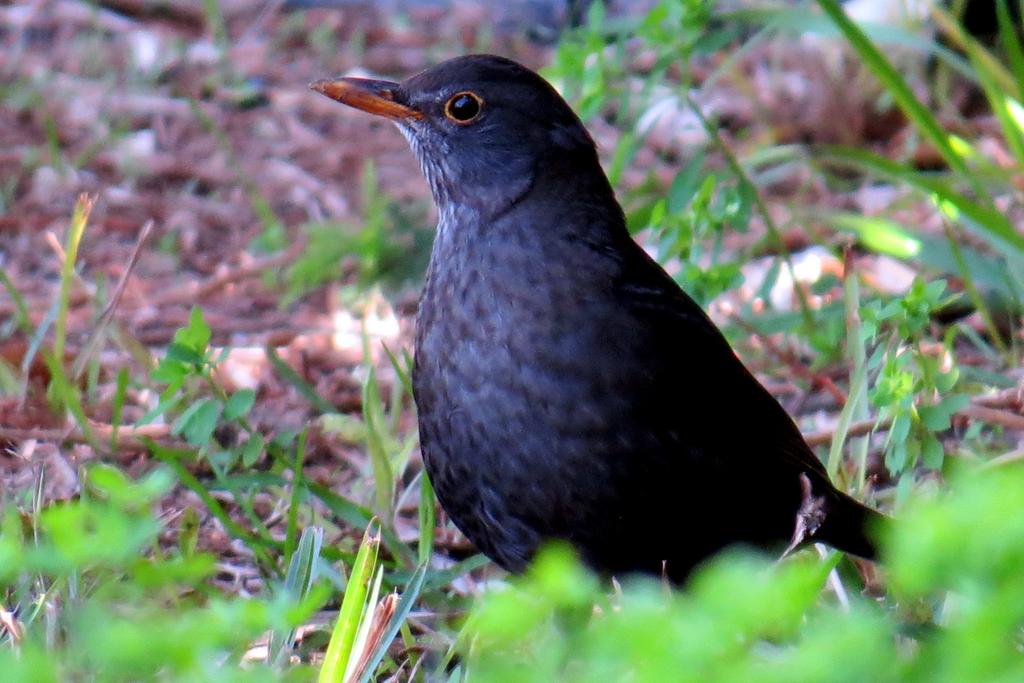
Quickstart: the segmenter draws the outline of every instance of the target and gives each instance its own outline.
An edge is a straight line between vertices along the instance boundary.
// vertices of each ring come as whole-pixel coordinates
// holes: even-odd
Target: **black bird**
[[[311,88],[344,104],[394,120],[415,151],[439,209],[439,223],[419,310],[413,378],[423,458],[441,505],[470,540],[503,568],[522,571],[544,539],[566,539],[592,567],[607,573],[649,572],[681,581],[696,564],[727,545],[741,543],[770,549],[818,541],[869,559],[877,552],[868,530],[883,517],[836,489],[789,415],[737,359],[724,337],[703,311],[631,237],[588,131],[555,89],[533,71],[500,56],[474,55],[448,60],[401,83],[352,78],[318,81]]]

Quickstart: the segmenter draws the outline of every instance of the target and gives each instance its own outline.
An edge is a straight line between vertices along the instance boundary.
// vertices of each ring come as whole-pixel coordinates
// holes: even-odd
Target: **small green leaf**
[[[190,312],[189,320],[186,326],[177,330],[174,336],[175,344],[190,349],[201,356],[205,351],[210,341],[212,331],[205,321],[201,309],[195,305]]]
[[[946,411],[951,415],[961,410],[969,405],[971,401],[970,396],[966,394],[951,394],[942,399],[939,405],[943,406]]]
[[[889,471],[894,473],[903,471],[905,468],[909,459],[907,445],[907,441],[894,441],[890,446],[886,454],[885,461],[886,466]]]
[[[942,446],[938,439],[932,434],[927,434],[924,438],[922,445],[922,459],[925,466],[933,469],[937,469],[941,468],[944,457],[944,451]]]
[[[668,194],[668,210],[673,213],[682,211],[692,199],[698,188],[704,161],[704,153],[700,152],[691,159],[684,168],[677,173],[673,181]]]
[[[919,413],[922,423],[930,432],[941,431],[949,428],[950,424],[950,415],[940,405],[926,406],[919,406]]]
[[[187,365],[201,365],[204,359],[202,351],[206,349],[197,350],[185,344],[174,342],[167,348],[166,359],[170,361],[175,361]]]
[[[164,359],[160,363],[150,374],[151,379],[156,383],[169,385],[181,382],[184,378],[186,373],[186,369],[180,362]]]
[[[200,447],[209,443],[221,412],[221,404],[213,399],[204,399],[194,403],[186,409],[175,423],[172,429],[173,433],[183,436],[189,444]]]
[[[946,397],[938,403],[930,406],[919,406],[919,412],[922,423],[930,432],[942,431],[950,428],[952,415],[966,406],[970,401],[969,395],[961,394],[955,394]]]
[[[262,434],[257,432],[251,435],[241,451],[241,461],[244,466],[249,467],[254,465],[263,451],[265,444],[265,440]]]
[[[224,419],[229,421],[237,419],[248,414],[255,402],[255,392],[251,389],[242,389],[232,395],[226,403],[224,409]]]

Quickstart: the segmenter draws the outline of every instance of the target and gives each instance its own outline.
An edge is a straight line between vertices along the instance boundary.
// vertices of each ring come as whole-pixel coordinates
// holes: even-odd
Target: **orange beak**
[[[363,111],[395,120],[413,120],[423,118],[422,113],[395,100],[395,94],[401,90],[399,84],[393,82],[358,78],[322,79],[310,84],[310,88],[334,100]]]

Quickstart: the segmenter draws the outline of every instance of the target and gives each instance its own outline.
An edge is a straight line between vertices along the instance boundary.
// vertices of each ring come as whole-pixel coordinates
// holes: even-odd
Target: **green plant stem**
[[[806,294],[796,281],[795,269],[791,257],[779,230],[771,216],[758,189],[752,182],[731,150],[688,93],[685,98],[688,105],[697,117],[705,130],[723,154],[730,169],[738,180],[750,193],[759,214],[771,239],[779,250],[780,255],[794,281],[794,286],[804,324],[811,330],[815,321]]]
[[[78,200],[75,206],[64,247],[64,256],[61,270],[58,312],[55,322],[54,333],[53,355],[62,365],[64,356],[67,331],[67,316],[71,289],[79,247],[95,199],[82,194]]]

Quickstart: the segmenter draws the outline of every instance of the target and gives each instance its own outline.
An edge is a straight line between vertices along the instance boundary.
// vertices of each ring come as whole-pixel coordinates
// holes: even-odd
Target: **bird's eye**
[[[461,92],[452,96],[447,102],[445,106],[445,114],[448,119],[458,124],[463,125],[470,123],[476,119],[480,114],[483,105],[483,101],[477,94],[470,92]]]

